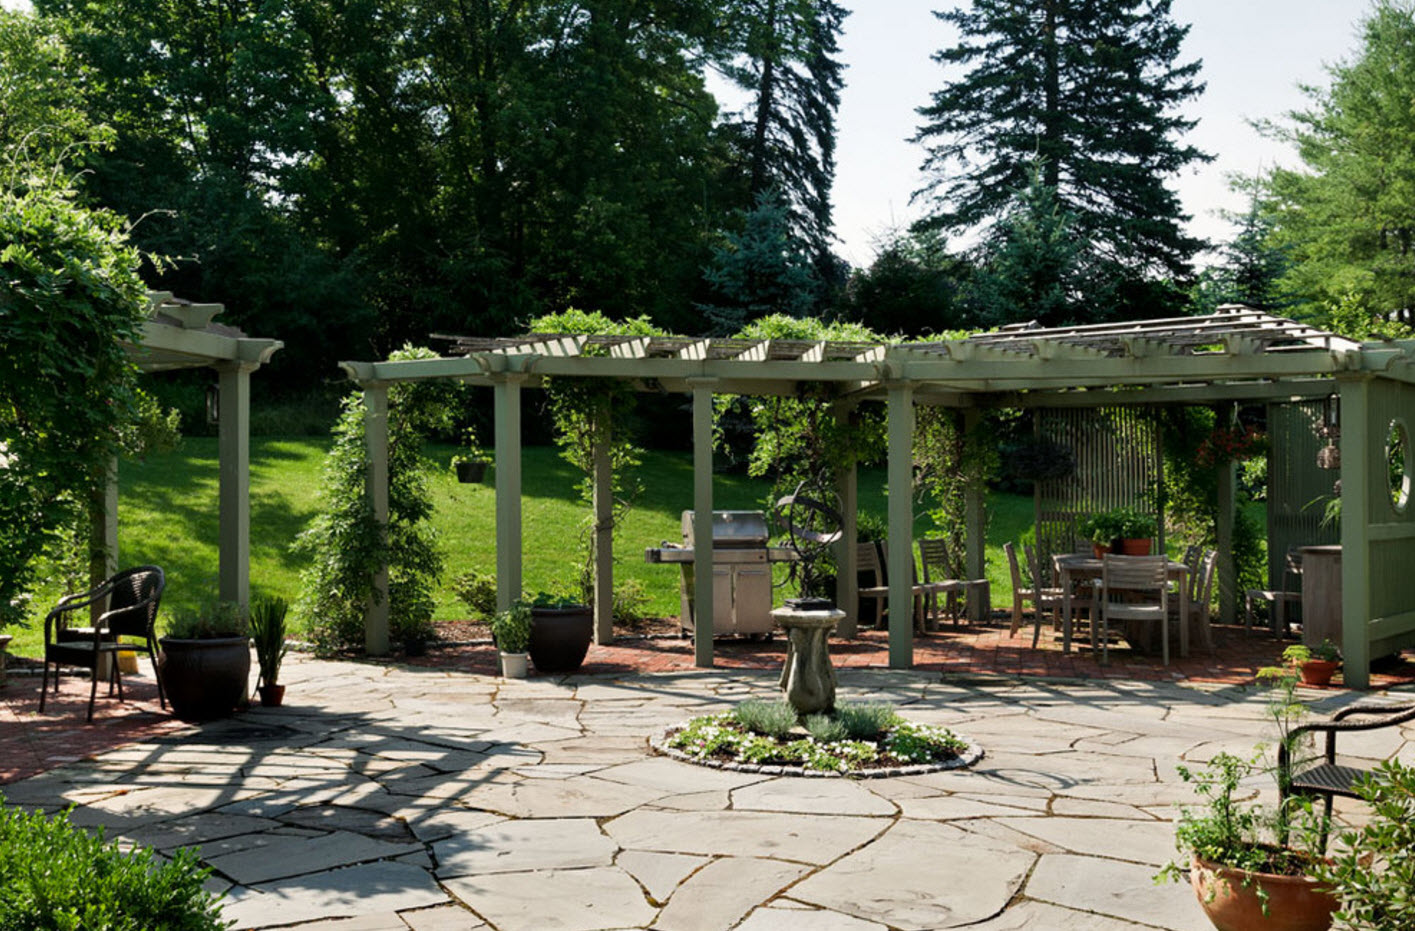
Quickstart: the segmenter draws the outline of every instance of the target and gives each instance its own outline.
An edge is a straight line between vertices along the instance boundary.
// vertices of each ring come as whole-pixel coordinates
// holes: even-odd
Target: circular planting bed
[[[749,701],[726,713],[702,717],[671,727],[651,744],[657,752],[689,763],[733,771],[797,776],[870,778],[915,775],[971,766],[983,757],[982,748],[944,727],[918,724],[903,719],[885,705],[842,705],[831,715],[810,715],[799,721],[788,703]]]

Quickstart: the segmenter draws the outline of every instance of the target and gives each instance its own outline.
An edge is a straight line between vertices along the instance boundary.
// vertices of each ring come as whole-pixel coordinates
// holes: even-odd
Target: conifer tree
[[[959,44],[936,53],[935,61],[963,73],[933,94],[915,138],[929,149],[924,167],[933,179],[914,196],[924,198],[932,210],[919,226],[952,232],[997,223],[1018,191],[1027,190],[1032,161],[1041,161],[1043,186],[1053,191],[1059,208],[1071,217],[1075,235],[1089,254],[1088,263],[1134,284],[1106,289],[1112,313],[1156,312],[1166,309],[1129,306],[1137,294],[1153,295],[1164,290],[1145,286],[1144,279],[1188,277],[1192,257],[1203,244],[1180,230],[1186,217],[1165,180],[1190,163],[1211,158],[1178,138],[1195,124],[1176,113],[1179,106],[1202,93],[1198,61],[1179,65],[1180,45],[1188,30],[1170,19],[1170,0],[974,0],[970,8],[934,14],[961,33]]]
[[[835,118],[843,85],[843,66],[838,60],[838,40],[847,11],[830,0],[736,0],[728,6],[723,27],[727,40],[722,69],[727,77],[750,94],[749,106],[728,128],[740,149],[749,200],[755,206],[763,195],[774,190],[785,205],[790,235],[808,249],[819,271],[828,269],[832,228],[831,190],[835,173]]]

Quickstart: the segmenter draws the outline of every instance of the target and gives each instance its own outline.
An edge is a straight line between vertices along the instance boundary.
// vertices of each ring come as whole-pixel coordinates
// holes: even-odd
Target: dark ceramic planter
[[[478,483],[484,478],[488,464],[483,461],[466,461],[456,463],[456,472],[459,483]]]
[[[573,672],[582,665],[593,637],[593,613],[591,608],[582,605],[560,608],[532,607],[532,628],[528,652],[538,673],[556,673]]]
[[[158,667],[163,687],[177,717],[185,721],[200,722],[229,716],[246,700],[251,660],[249,643],[245,636],[209,639],[186,639],[162,638]]]

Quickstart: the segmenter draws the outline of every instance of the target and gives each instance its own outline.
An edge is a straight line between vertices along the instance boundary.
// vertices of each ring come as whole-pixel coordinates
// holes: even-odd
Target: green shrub
[[[0,807],[0,929],[27,931],[201,931],[228,927],[220,918],[218,899],[201,887],[208,873],[191,850],[181,849],[171,861],[161,862],[145,847],[126,854],[103,840],[101,830],[95,834],[73,827],[65,813],[48,819],[41,812]]]
[[[848,735],[847,729],[839,719],[828,715],[821,714],[807,715],[802,724],[808,733],[814,738],[824,743],[833,743],[847,739]]]
[[[613,598],[613,620],[627,623],[634,623],[644,619],[651,598],[642,579],[622,579],[615,582]]]
[[[1341,903],[1334,927],[1345,929],[1372,929],[1388,931],[1415,928],[1415,859],[1410,852],[1415,849],[1415,769],[1393,761],[1385,761],[1356,789],[1371,808],[1371,816],[1366,823],[1341,835],[1336,856],[1317,865],[1316,877],[1333,887]]]
[[[862,740],[873,740],[899,720],[891,706],[883,703],[868,703],[864,704],[843,704],[837,708],[836,715],[849,739]]]
[[[452,583],[453,591],[457,598],[465,604],[473,617],[488,618],[496,613],[497,586],[495,576],[473,569],[455,578]]]
[[[739,704],[735,710],[734,716],[738,724],[746,730],[771,737],[780,738],[792,730],[797,724],[796,713],[789,703],[782,701],[747,700]]]

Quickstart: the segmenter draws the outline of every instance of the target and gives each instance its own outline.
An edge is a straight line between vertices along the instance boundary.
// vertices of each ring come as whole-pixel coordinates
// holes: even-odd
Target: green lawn
[[[215,438],[187,438],[177,451],[120,467],[120,565],[152,563],[165,567],[168,579],[163,615],[182,607],[193,607],[215,595],[217,570],[217,455]],[[296,597],[302,561],[292,554],[289,545],[316,512],[316,494],[327,441],[307,438],[253,438],[251,442],[251,593]],[[523,456],[524,587],[529,591],[569,587],[575,578],[587,508],[579,502],[577,473],[550,447],[527,447]],[[643,561],[643,548],[681,539],[680,512],[692,502],[692,469],[688,453],[646,453],[640,474],[645,490],[620,529],[616,544],[616,576],[641,579],[651,597],[650,612],[661,616],[678,614],[678,567],[649,565]],[[494,489],[490,484],[459,485],[446,467],[455,448],[435,445],[428,450],[440,468],[431,483],[437,509],[434,520],[447,555],[447,573],[438,596],[438,619],[464,618],[467,612],[451,593],[448,580],[469,568],[494,572]],[[1001,543],[1016,538],[1031,524],[1031,498],[1011,494],[991,497],[988,558],[994,604],[1010,604],[1011,589]],[[756,510],[768,493],[768,483],[736,475],[718,475],[714,483],[715,508]],[[43,613],[58,594],[48,590],[35,595],[38,617],[30,630],[16,630],[15,654],[37,656],[41,649]],[[883,469],[864,469],[860,476],[860,509],[883,517],[886,509]],[[923,536],[931,530],[927,518],[920,518],[915,531]]]

